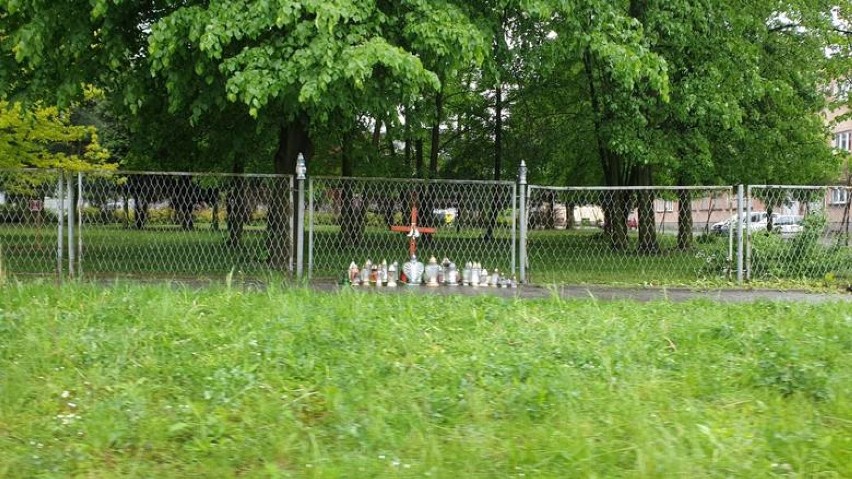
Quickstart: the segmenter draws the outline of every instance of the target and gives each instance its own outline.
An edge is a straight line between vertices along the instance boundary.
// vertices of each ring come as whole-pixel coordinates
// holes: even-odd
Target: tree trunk
[[[212,214],[211,223],[211,231],[219,231],[219,188],[215,188],[209,193],[209,198],[211,201]]]
[[[622,251],[627,249],[629,245],[627,223],[627,217],[629,213],[629,208],[631,204],[631,192],[617,190],[612,192],[611,197],[602,203],[602,207],[604,214],[605,227],[604,231],[609,240],[611,248],[616,251]]]
[[[682,251],[691,249],[693,245],[693,219],[691,209],[691,196],[689,190],[683,189],[677,191],[678,199],[678,223],[677,248]]]
[[[292,192],[288,181],[281,179],[274,179],[270,187],[270,194],[267,221],[267,236],[268,262],[271,267],[278,270],[292,269],[293,236],[291,236],[290,223],[291,217],[294,225],[303,220],[298,212],[293,208],[292,201],[298,194],[298,182],[294,180]],[[307,129],[307,121],[306,117],[300,117],[281,127],[279,134],[279,144],[274,159],[274,170],[276,174],[285,175],[294,175],[298,153],[303,153],[307,162],[310,156],[311,147]]]
[[[566,230],[572,230],[576,228],[576,222],[574,214],[574,210],[577,205],[570,202],[566,204]]]
[[[246,191],[245,178],[241,175],[244,171],[244,166],[241,160],[235,159],[233,164],[232,171],[236,176],[232,177],[232,183],[228,191],[226,210],[226,219],[228,234],[228,246],[232,248],[238,247],[241,243],[245,224],[248,222],[250,214],[248,210],[248,205]]]
[[[195,198],[191,176],[179,176],[175,182],[175,191],[173,197],[174,213],[178,224],[183,231],[192,231],[194,227],[194,220],[193,213]]]
[[[129,229],[129,225],[130,219],[129,214],[129,206],[130,196],[127,185],[122,189],[123,196],[123,200],[122,209],[124,213],[123,224],[124,229]]]
[[[494,181],[500,181],[502,174],[501,170],[502,166],[503,146],[502,142],[503,130],[503,106],[502,85],[499,80],[495,86],[495,129],[494,133],[495,137],[494,152]],[[491,206],[491,213],[488,222],[488,226],[484,238],[486,240],[492,240],[494,236],[494,231],[496,227],[499,214],[502,209],[501,187],[495,184],[493,194],[493,198]]]
[[[148,203],[146,199],[140,195],[134,196],[134,214],[135,228],[138,230],[143,230],[147,224],[148,216]]]
[[[339,220],[340,230],[340,245],[345,246],[354,246],[360,244],[364,237],[365,223],[365,210],[364,199],[356,196],[353,181],[347,179],[343,181],[341,195],[341,211]],[[355,170],[355,160],[353,154],[354,131],[350,130],[343,135],[341,161],[342,175],[347,178],[353,177]]]
[[[773,221],[773,217],[774,203],[768,201],[766,206],[767,206],[766,210],[767,216],[767,222],[766,233],[771,233],[774,227]],[[748,224],[750,224],[750,218]]]
[[[411,121],[410,107],[405,107],[403,111],[404,126],[404,130],[403,134],[404,138],[404,159],[406,167],[409,168],[409,172],[416,171],[417,169],[413,162],[414,161],[412,152]]]
[[[415,178],[423,178],[424,154],[424,141],[418,137],[415,142]]]
[[[440,127],[443,120],[444,94],[443,87],[436,93],[435,102],[435,118],[431,133],[431,147],[430,152],[429,175],[429,179],[436,179],[438,176],[438,162],[440,147]]]
[[[440,148],[440,129],[443,118],[444,100],[443,85],[435,97],[435,116],[433,125],[431,131],[430,150],[429,169],[429,179],[432,180],[438,178],[438,163]],[[418,200],[418,223],[423,226],[430,227],[435,227],[437,224],[434,212],[437,205],[436,191],[428,182],[420,193]],[[422,234],[420,242],[424,245],[428,245],[432,240],[432,234]]]
[[[644,254],[656,254],[660,251],[655,224],[654,203],[655,196],[652,190],[644,189],[637,192],[638,220],[638,227],[639,241],[637,247],[638,252]],[[638,170],[636,176],[641,186],[650,186],[651,174],[650,168],[646,166],[637,167]]]

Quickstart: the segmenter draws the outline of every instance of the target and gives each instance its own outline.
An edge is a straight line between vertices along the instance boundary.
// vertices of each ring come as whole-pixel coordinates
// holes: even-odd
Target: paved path
[[[378,294],[424,294],[447,295],[457,294],[470,296],[481,295],[491,295],[510,298],[516,297],[534,299],[547,298],[556,295],[566,299],[594,299],[607,301],[630,300],[645,302],[654,300],[678,302],[701,299],[729,303],[765,301],[820,302],[847,302],[852,304],[852,294],[839,291],[834,293],[822,293],[803,291],[724,289],[701,290],[684,288],[648,287],[612,287],[591,285],[585,286],[566,285],[552,287],[524,286],[517,289],[450,287],[431,288],[427,287],[369,288],[356,287],[353,289]],[[334,291],[352,287],[326,283],[318,283],[311,286],[323,291]]]

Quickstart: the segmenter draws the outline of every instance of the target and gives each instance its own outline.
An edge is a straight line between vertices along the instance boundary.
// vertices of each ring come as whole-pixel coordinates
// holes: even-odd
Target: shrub
[[[26,205],[20,204],[4,204],[0,206],[0,224],[35,224],[39,223],[44,224],[56,224],[58,221],[58,216],[56,212],[47,209],[43,209],[39,212],[32,212]]]
[[[194,212],[195,221],[202,223],[213,223],[213,208],[204,208]],[[226,220],[226,212],[224,208],[220,208],[217,215],[219,223],[224,223]]]
[[[752,235],[752,277],[777,277],[811,279],[819,279],[847,264],[848,259],[843,248],[824,245],[820,243],[828,220],[823,214],[814,213],[805,217],[802,232],[787,241],[778,235],[761,233]]]

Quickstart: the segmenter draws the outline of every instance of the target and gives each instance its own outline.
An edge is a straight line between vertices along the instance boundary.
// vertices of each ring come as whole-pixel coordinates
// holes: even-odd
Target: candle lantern
[[[433,255],[429,260],[428,264],[425,269],[425,279],[427,283],[427,286],[434,287],[439,286],[438,277],[441,271],[441,266],[439,266],[436,259]]]
[[[362,285],[368,286],[370,281],[370,274],[372,267],[372,262],[368,259],[364,265],[360,272],[361,277],[360,277]]]
[[[447,284],[449,281],[448,274],[449,276],[449,269],[451,262],[446,256],[441,263],[442,268],[441,269],[441,273],[439,277],[439,284]]]
[[[480,265],[478,262],[474,262],[471,269],[470,282],[471,286],[476,287],[480,287]]]
[[[388,265],[387,261],[383,259],[379,269],[379,273],[378,282],[379,285],[385,285],[388,281]]]
[[[458,271],[457,267],[455,263],[450,262],[448,266],[448,270],[446,278],[446,283],[450,286],[457,286],[459,278]]]
[[[395,260],[388,268],[387,275],[387,287],[396,287],[398,278],[398,264]]]
[[[424,266],[422,262],[418,261],[416,255],[412,255],[410,260],[403,265],[403,271],[407,279],[407,284],[410,286],[418,286],[421,284],[424,271]]]
[[[378,283],[379,271],[378,264],[373,264],[371,267],[370,273],[370,277],[369,278],[371,283],[375,284]]]
[[[470,286],[471,282],[472,264],[469,260],[468,262],[466,262],[462,272],[462,282],[464,286]]]
[[[480,286],[486,287],[489,285],[490,277],[490,276],[486,268],[482,268],[480,271]]]
[[[356,286],[360,283],[360,272],[358,267],[354,261],[349,265],[348,275],[349,281],[351,285]]]

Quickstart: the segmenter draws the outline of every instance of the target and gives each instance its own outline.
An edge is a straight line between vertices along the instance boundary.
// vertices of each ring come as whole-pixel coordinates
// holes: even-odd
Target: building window
[[[847,151],[852,151],[852,132],[848,131],[843,132],[835,134],[835,141],[834,145],[838,150]]]
[[[845,188],[831,188],[830,193],[830,203],[834,205],[844,204],[848,201],[849,195],[849,190]]]
[[[670,200],[656,200],[656,212],[674,212],[674,201]]]

